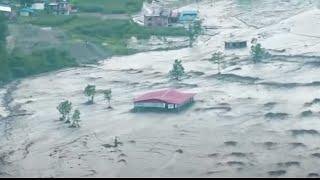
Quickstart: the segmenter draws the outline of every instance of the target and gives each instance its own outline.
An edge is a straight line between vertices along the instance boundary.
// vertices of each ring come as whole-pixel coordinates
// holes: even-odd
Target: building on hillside
[[[36,13],[35,12],[33,9],[26,7],[19,10],[20,17],[21,16],[26,16],[24,17],[32,16]]]
[[[194,10],[184,10],[186,11],[182,11],[180,14],[179,18],[179,22],[183,23],[186,22],[190,22],[195,21],[198,17],[198,12]]]
[[[247,41],[241,40],[237,40],[239,41],[226,41],[225,44],[225,49],[234,49],[247,48]]]
[[[0,12],[6,15],[6,16],[11,14],[12,13],[12,9],[10,5],[2,4],[0,4]]]
[[[171,11],[170,13],[169,20],[169,24],[178,23],[179,19],[179,17],[180,13],[176,11]]]
[[[31,9],[36,10],[44,10],[45,8],[45,2],[40,0],[35,2],[31,5]]]
[[[165,90],[160,90],[152,92],[147,93],[135,98],[134,101],[134,110],[137,111],[150,110],[171,111],[177,111],[181,110],[194,102],[194,96],[197,94],[193,93],[188,93],[180,92],[174,89],[167,89]]]
[[[72,10],[72,6],[70,4],[68,0],[53,0],[49,2],[47,6],[48,10],[48,12],[49,12],[56,15],[69,15]]]
[[[169,18],[170,12],[166,11],[162,9],[153,9],[152,12],[148,13],[147,12],[144,16],[144,25],[148,27],[167,27],[169,24]]]

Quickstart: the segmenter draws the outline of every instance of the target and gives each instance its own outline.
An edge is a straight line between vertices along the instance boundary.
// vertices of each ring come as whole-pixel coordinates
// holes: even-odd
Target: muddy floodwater
[[[206,30],[197,40],[192,48],[185,48],[168,51],[154,51],[107,59],[94,66],[68,69],[19,80],[8,85],[0,90],[1,103],[0,112],[0,177],[7,177],[317,177],[320,173],[320,78],[320,10],[317,5],[317,1],[279,0],[204,0],[181,7],[181,9],[198,9]],[[195,104],[185,111],[178,113],[132,113],[132,99],[143,92],[170,87],[196,93]],[[73,106],[81,111],[81,129],[72,129],[59,120],[59,115],[56,106],[64,99],[72,100]],[[113,95],[112,102],[113,109],[107,109],[108,105],[101,93],[97,93],[94,105],[85,105],[87,98],[83,94],[83,89],[88,84],[96,84],[98,92],[111,87]],[[250,40],[255,37],[272,56],[255,65],[250,58]],[[175,59],[181,59],[188,76],[180,82],[169,81],[168,73]],[[232,50],[224,50],[224,41],[231,38],[236,39],[248,39],[249,45],[248,49]],[[226,57],[222,64],[222,74],[217,74],[217,66],[205,60],[215,51],[223,51]],[[116,135],[121,143],[117,148],[110,147]]]

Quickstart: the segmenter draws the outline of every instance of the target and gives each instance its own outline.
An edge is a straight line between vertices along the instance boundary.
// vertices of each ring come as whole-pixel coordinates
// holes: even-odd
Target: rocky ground
[[[208,30],[197,41],[194,47],[176,50],[148,52],[127,56],[110,58],[94,66],[79,68],[72,68],[24,79],[10,84],[0,91],[2,102],[1,109],[0,173],[2,177],[170,177],[315,177],[320,175],[319,166],[320,151],[319,146],[320,126],[319,121],[319,54],[318,22],[320,11],[316,6],[308,1],[283,1],[267,0],[242,5],[238,0],[219,0],[211,7],[211,1],[203,1],[198,4],[193,4],[183,8],[198,8]],[[147,91],[167,87],[175,87],[185,91],[197,93],[196,102],[192,107],[178,114],[132,113],[132,101],[135,96]],[[244,38],[250,40],[255,37],[273,56],[256,65],[249,58],[249,49],[224,51],[224,41],[230,38]],[[72,100],[74,107],[81,111],[81,129],[71,129],[60,121],[56,106],[64,99]],[[81,93],[87,84],[95,84],[99,91],[111,87],[113,92],[112,109],[108,109],[102,94],[98,94],[94,105],[85,105],[87,98]],[[171,82],[167,75],[176,58],[181,59],[189,76],[180,82]],[[223,64],[222,75],[217,75],[217,67],[206,60],[214,51],[223,50],[227,57]],[[121,143],[118,147],[110,147],[116,135]]]

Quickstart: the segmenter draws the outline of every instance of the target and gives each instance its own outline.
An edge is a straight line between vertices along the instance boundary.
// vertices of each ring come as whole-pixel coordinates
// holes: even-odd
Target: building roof
[[[180,14],[179,20],[182,21],[193,21],[197,18],[198,14],[198,12],[196,11],[189,10],[187,11],[182,11]]]
[[[32,9],[30,8],[23,8],[19,10],[21,11],[19,12],[25,12],[32,13],[36,12]]]
[[[183,15],[198,15],[198,12],[195,10],[185,10],[180,13]]]
[[[178,104],[182,104],[190,99],[196,95],[195,93],[183,93],[178,91],[174,89],[167,89],[165,90],[161,90],[147,93],[140,96],[134,99],[134,102],[152,101],[156,100],[157,101],[162,101],[167,103]]]
[[[11,12],[12,10],[10,6],[6,5],[0,4],[0,11],[7,12]]]

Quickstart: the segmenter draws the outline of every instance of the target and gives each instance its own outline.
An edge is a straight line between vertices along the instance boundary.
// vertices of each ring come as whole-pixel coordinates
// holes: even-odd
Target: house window
[[[174,109],[175,107],[175,105],[173,104],[168,104],[168,109]]]

